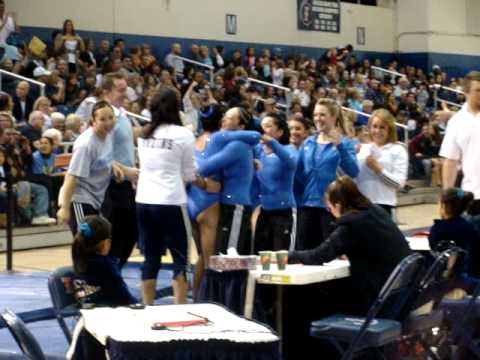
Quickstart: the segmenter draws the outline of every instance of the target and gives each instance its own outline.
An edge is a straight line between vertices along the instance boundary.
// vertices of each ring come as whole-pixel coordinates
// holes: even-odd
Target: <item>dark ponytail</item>
[[[277,113],[268,113],[263,117],[265,118],[269,117],[272,118],[274,124],[277,128],[283,132],[279,139],[278,140],[279,143],[283,145],[287,145],[291,142],[289,141],[290,137],[290,133],[287,122],[282,119]]]
[[[72,258],[74,270],[76,274],[82,273],[86,272],[87,268],[88,258],[97,252],[98,245],[104,240],[110,238],[111,234],[111,225],[108,220],[101,216],[96,215],[94,216],[89,216],[85,217],[84,222],[79,225],[79,229],[74,238],[72,246]]]
[[[443,204],[446,214],[450,218],[454,218],[459,216],[468,210],[474,199],[473,193],[456,188],[450,188],[443,191],[441,197],[441,203]]]

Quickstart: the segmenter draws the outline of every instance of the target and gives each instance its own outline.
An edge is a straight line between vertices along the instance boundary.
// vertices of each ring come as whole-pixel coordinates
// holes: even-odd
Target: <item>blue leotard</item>
[[[196,151],[196,157],[197,165],[200,170],[199,172],[202,174],[201,169],[206,166],[206,160],[212,156],[219,153],[228,144],[233,141],[238,141],[253,145],[258,143],[260,136],[259,132],[251,131],[222,131],[214,134],[209,137],[204,151]],[[188,192],[188,199],[187,206],[190,218],[195,219],[202,212],[220,200],[221,194],[219,193],[210,193],[194,185],[191,185]],[[223,177],[223,173],[219,167],[219,170],[209,175],[215,177],[218,181],[222,181]]]

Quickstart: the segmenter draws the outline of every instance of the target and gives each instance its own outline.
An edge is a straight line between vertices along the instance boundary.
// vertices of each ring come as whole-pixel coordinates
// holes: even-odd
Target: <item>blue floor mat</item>
[[[49,272],[11,272],[13,273],[0,272],[0,312],[7,308],[15,312],[19,313],[41,309],[45,309],[44,314],[52,306],[47,287]],[[46,320],[26,324],[31,331],[32,331],[45,353],[60,355],[64,355],[68,348],[67,341],[56,320]],[[128,263],[123,270],[122,274],[132,294],[139,299],[141,298],[140,277],[139,263]],[[0,350],[16,351],[21,352],[9,332],[5,327],[0,330]],[[161,270],[158,277],[157,288],[168,288],[171,284],[172,275],[171,271],[165,270]],[[173,297],[158,299],[156,303],[162,303],[169,304],[173,303]]]

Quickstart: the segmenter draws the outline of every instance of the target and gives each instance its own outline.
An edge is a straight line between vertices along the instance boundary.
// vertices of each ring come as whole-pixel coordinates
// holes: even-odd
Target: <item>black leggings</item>
[[[291,242],[294,241],[296,235],[295,232],[296,223],[294,217],[295,209],[289,209],[269,210],[261,209],[256,225],[254,239],[254,252],[258,254],[258,251],[269,250],[277,251],[280,250],[289,250]]]
[[[297,231],[297,235],[296,250],[302,250],[313,249],[322,243],[332,233],[334,226],[334,218],[325,208],[307,207],[299,208]]]
[[[186,210],[176,205],[158,205],[137,203],[137,218],[139,229],[139,242],[144,254],[145,259],[142,268],[142,280],[156,279],[161,266],[161,258],[165,253],[168,248],[172,257],[174,266],[173,277],[175,278],[180,274],[185,273],[188,260],[188,235],[187,226],[189,226],[188,216]]]
[[[119,183],[112,181],[107,190],[104,203],[102,207],[102,212],[112,224],[112,235],[111,233],[112,243],[109,255],[119,258],[121,268],[126,263],[131,254],[138,239],[138,229],[136,217],[135,192],[130,182],[126,181]]]

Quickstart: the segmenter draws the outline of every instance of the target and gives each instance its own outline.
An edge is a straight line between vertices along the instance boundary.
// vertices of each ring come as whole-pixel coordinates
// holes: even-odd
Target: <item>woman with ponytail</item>
[[[128,305],[138,302],[130,293],[126,284],[121,276],[118,265],[114,259],[108,256],[111,245],[111,225],[109,221],[101,216],[95,215],[85,217],[84,222],[78,225],[79,230],[75,236],[72,246],[72,258],[75,275],[76,275],[75,286],[76,293],[82,303],[93,303],[97,305],[116,306]]]

